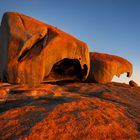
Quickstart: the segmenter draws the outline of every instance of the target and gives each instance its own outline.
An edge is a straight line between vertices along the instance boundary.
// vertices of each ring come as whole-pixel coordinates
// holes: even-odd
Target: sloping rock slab
[[[128,140],[133,139],[137,140],[140,139],[140,87],[135,88],[125,84],[115,83],[111,83],[104,85],[92,83],[60,83],[50,84],[26,85],[12,85],[5,83],[0,83],[0,139],[3,140],[11,139],[26,140],[49,140],[64,139],[71,140],[78,139],[83,140],[96,139],[100,140],[107,139],[126,139]]]

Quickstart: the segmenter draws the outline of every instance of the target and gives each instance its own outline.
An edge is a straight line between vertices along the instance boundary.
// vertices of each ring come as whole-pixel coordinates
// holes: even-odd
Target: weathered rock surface
[[[111,79],[112,81],[114,75],[118,76],[118,77],[122,74],[126,72],[127,73],[127,77],[130,77],[132,74],[132,64],[127,60],[118,56],[106,54],[94,52],[91,52],[90,55],[90,72],[88,77],[87,80],[89,82],[106,83],[111,82]]]
[[[27,85],[12,85],[5,83],[0,83],[0,98],[1,96],[0,105],[0,140],[12,140],[16,139],[21,140],[54,140],[58,139],[71,140],[77,139],[84,140],[89,140],[93,139],[102,140],[108,139],[113,140],[136,140],[140,139],[140,88],[131,88],[129,85],[117,83],[110,83],[105,85],[101,84],[89,83],[61,83],[49,84]]]
[[[86,79],[88,75],[89,71],[90,64],[88,48],[85,43],[58,29],[52,26],[41,22],[32,18],[19,13],[12,12],[8,12],[3,15],[0,31],[0,79],[7,81],[11,83],[38,83],[44,81],[48,82],[64,80],[79,80],[81,81]]]

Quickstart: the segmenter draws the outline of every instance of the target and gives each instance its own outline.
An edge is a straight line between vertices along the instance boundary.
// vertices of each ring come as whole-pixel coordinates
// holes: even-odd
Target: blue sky
[[[133,64],[133,74],[132,79],[140,84],[140,0],[27,0],[0,0],[0,20],[1,20],[3,13],[7,11],[15,11],[23,13],[23,14],[31,16],[49,24],[51,24],[71,34],[79,39],[84,41],[88,44],[90,51],[102,52],[112,54],[118,55],[127,59]],[[115,81],[124,82],[128,82],[129,79],[122,75],[120,79],[114,78]]]

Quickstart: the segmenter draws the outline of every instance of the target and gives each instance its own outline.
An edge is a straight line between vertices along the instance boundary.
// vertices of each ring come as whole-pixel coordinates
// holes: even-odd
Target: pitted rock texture
[[[52,82],[64,80],[75,80],[82,81],[86,79],[88,75],[90,67],[90,62],[88,49],[87,45],[83,42],[64,32],[55,27],[41,22],[37,20],[19,13],[13,12],[8,12],[3,15],[0,30],[0,79],[12,83],[33,83],[48,82]]]
[[[26,85],[12,85],[5,83],[0,83],[0,140],[54,140],[58,139],[71,140],[89,140],[93,139],[102,140],[140,140],[140,88],[133,88],[128,85],[124,84],[116,83],[102,84],[90,83],[58,83],[48,84]]]
[[[127,60],[118,56],[107,54],[94,52],[90,52],[90,71],[89,75],[87,79],[87,82],[91,82],[102,83],[102,84],[110,82],[113,78],[113,76],[115,76],[119,77],[121,74],[126,73],[127,73],[127,77],[130,77],[132,74],[132,64]]]

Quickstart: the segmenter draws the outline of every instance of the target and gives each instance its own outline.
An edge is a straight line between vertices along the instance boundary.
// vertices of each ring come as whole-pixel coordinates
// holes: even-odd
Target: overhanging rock
[[[85,43],[62,31],[57,28],[47,24],[41,22],[37,20],[19,13],[13,12],[8,12],[3,15],[0,31],[0,79],[12,83],[33,83],[48,82],[52,82],[64,80],[72,80],[83,81],[87,78],[89,71],[90,67],[90,63],[88,47]]]

